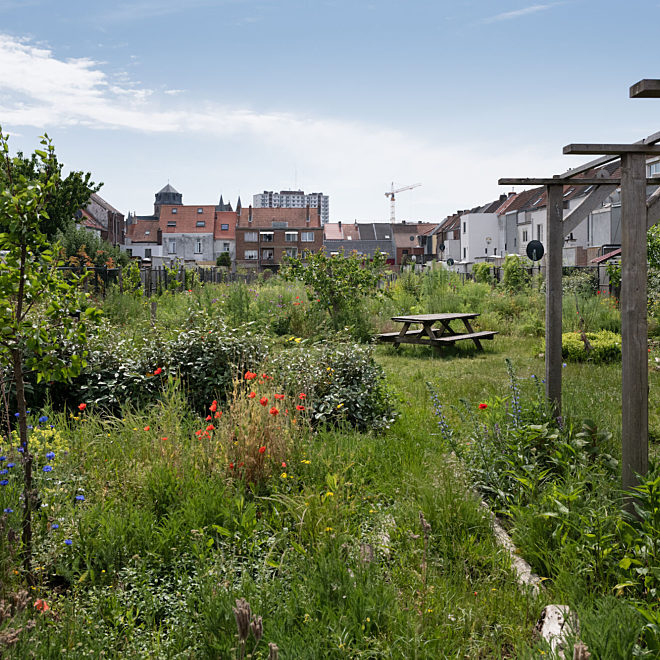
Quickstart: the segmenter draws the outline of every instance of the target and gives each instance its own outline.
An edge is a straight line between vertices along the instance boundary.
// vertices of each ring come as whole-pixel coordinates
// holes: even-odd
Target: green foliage
[[[503,269],[502,284],[508,291],[513,292],[521,291],[529,286],[531,279],[529,274],[526,269],[530,264],[529,260],[518,255],[509,254],[505,258],[502,268]]]
[[[87,265],[99,268],[106,266],[110,267],[125,266],[129,260],[127,254],[121,251],[118,246],[113,246],[98,236],[82,228],[78,228],[74,225],[67,225],[63,232],[58,232],[57,239],[61,244],[64,255],[69,264],[83,266]]]
[[[330,256],[323,249],[316,253],[307,253],[301,258],[290,258],[280,270],[280,275],[285,279],[299,279],[312,289],[314,297],[322,307],[328,311],[334,328],[338,330],[346,326],[353,327],[353,336],[362,339],[366,338],[370,333],[361,309],[361,303],[365,296],[380,295],[382,291],[379,287],[382,276],[385,271],[385,255],[379,252],[375,254],[372,260],[368,260],[354,252],[349,255],[341,254]]]
[[[565,360],[575,362],[589,361],[595,363],[618,361],[621,357],[621,335],[605,330],[594,333],[585,333],[586,337],[591,348],[587,348],[580,332],[562,333],[562,355]]]
[[[218,255],[216,262],[217,267],[223,267],[230,268],[232,264],[231,257],[229,252],[223,252]]]
[[[493,284],[493,274],[492,270],[491,265],[485,262],[480,262],[473,265],[472,271],[475,282],[487,284]]]
[[[137,261],[132,260],[122,269],[123,283],[124,291],[134,294],[138,296],[142,296],[144,292],[143,290],[140,269]]]

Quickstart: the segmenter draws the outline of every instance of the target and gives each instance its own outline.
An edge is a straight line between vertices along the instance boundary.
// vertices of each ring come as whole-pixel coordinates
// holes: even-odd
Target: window
[[[660,175],[660,161],[652,162],[649,166],[649,176],[655,176]]]
[[[245,232],[244,238],[245,242],[257,242],[258,240],[258,236],[257,232]]]
[[[273,260],[274,256],[274,250],[270,248],[268,249],[262,249],[262,260]]]
[[[527,230],[523,230],[522,235],[522,242],[524,243],[528,242],[528,232]]]
[[[463,248],[463,259],[466,259],[466,248]]]
[[[221,224],[221,231],[228,231],[229,229],[229,224]]]
[[[466,223],[464,220],[463,225],[463,234],[467,233],[466,232]]]
[[[486,256],[488,253],[488,249],[486,246],[485,251]]]
[[[178,211],[177,208],[172,208],[171,211],[172,214],[177,214]]]
[[[537,228],[537,240],[542,242],[543,240],[543,225],[538,225]]]
[[[297,242],[298,238],[298,232],[296,231],[288,231],[286,232],[285,233],[285,242]]]
[[[223,252],[229,252],[230,250],[230,243],[228,242],[223,242]]]
[[[203,220],[199,220],[197,221],[196,222],[196,226],[199,227],[205,227],[205,221]]]
[[[244,253],[244,259],[247,260],[257,260],[258,258],[258,251],[256,250],[245,250]]]
[[[287,221],[277,221],[273,220],[272,223],[272,227],[274,228],[285,229],[289,226]]]
[[[144,233],[145,237],[146,236],[150,235],[150,230],[146,230]]]
[[[150,249],[145,249],[145,258],[151,258],[152,254],[152,250]]]
[[[198,215],[203,213],[203,208],[199,207],[197,210]]]
[[[492,254],[497,255],[497,248],[494,248],[494,253]]]
[[[260,236],[261,242],[273,242],[274,240],[274,233],[272,232],[260,232]]]
[[[293,258],[297,257],[298,253],[298,249],[295,247],[287,247],[289,248],[285,248],[284,253],[286,257],[290,257]]]
[[[202,241],[200,240],[196,240],[195,245],[195,253],[197,254],[201,254],[202,252]]]
[[[167,224],[168,227],[176,227],[176,221],[170,220],[172,221],[168,221]]]
[[[304,242],[314,242],[314,232],[310,231],[302,231],[301,234],[301,241]]]
[[[176,252],[176,240],[170,240],[168,244],[168,253],[171,254],[175,254]]]

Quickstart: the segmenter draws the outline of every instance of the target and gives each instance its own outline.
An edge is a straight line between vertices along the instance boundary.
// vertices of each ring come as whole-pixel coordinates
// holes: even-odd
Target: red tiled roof
[[[274,222],[287,222],[290,228],[303,228],[308,227],[312,229],[321,227],[320,212],[320,208],[253,208],[251,209],[243,207],[238,218],[237,227],[244,229],[252,227],[257,228],[272,228]],[[252,222],[247,221],[251,212]],[[309,213],[310,223],[306,222]]]
[[[342,226],[338,223],[326,223],[324,226],[324,240],[342,240],[343,238]]]
[[[159,225],[156,218],[152,220],[139,220],[127,226],[126,237],[135,243],[140,242],[157,243]]]
[[[237,214],[233,211],[218,211],[216,214],[216,218],[214,235],[214,239],[219,240],[235,240],[235,230],[237,219]],[[223,230],[221,225],[228,225],[228,230]]]
[[[599,264],[621,254],[621,247],[608,253],[593,259],[589,262],[592,263]]]
[[[200,205],[196,206],[190,205],[161,205],[159,225],[164,233],[183,233],[187,234],[202,233],[214,233],[215,219],[215,205]],[[197,226],[197,222],[205,222],[204,226]],[[176,209],[176,213],[172,213],[172,209]],[[201,209],[201,214],[197,211]],[[171,223],[176,223],[171,226]]]

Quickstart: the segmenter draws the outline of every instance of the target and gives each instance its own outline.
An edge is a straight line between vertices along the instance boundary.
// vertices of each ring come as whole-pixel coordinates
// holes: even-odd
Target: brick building
[[[262,271],[269,270],[276,271],[287,256],[295,257],[303,255],[305,251],[316,252],[323,247],[323,230],[319,209],[309,207],[303,208],[238,208],[236,214],[236,264],[241,267]]]

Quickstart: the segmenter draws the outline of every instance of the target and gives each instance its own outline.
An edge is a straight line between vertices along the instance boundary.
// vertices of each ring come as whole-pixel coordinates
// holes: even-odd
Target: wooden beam
[[[644,79],[631,86],[629,92],[630,98],[660,98],[660,80],[656,79]]]
[[[562,271],[564,234],[562,225],[563,211],[563,185],[559,184],[547,185],[547,244],[546,269],[545,361],[546,377],[546,396],[552,407],[553,415],[558,418],[561,414],[562,372]]]
[[[566,179],[554,177],[550,178],[501,178],[497,181],[499,185],[532,185],[539,186],[561,184],[569,186],[585,186],[608,185],[620,186],[621,182],[620,177],[607,177],[599,178],[595,177],[575,179]],[[646,178],[647,185],[660,185],[660,176]]]
[[[562,225],[563,236],[569,235],[592,212],[601,206],[604,201],[613,193],[615,192],[617,187],[613,185],[606,185],[597,188],[589,194],[583,202],[569,213],[564,219]]]
[[[627,153],[622,156],[621,214],[622,238],[621,318],[622,332],[622,485],[625,491],[638,484],[638,475],[646,475],[648,468],[648,418],[647,289],[647,215],[644,153]]]
[[[656,145],[640,144],[582,144],[581,143],[565,145],[562,152],[566,155],[588,155],[595,154],[614,155],[631,154],[660,155],[660,146]]]

